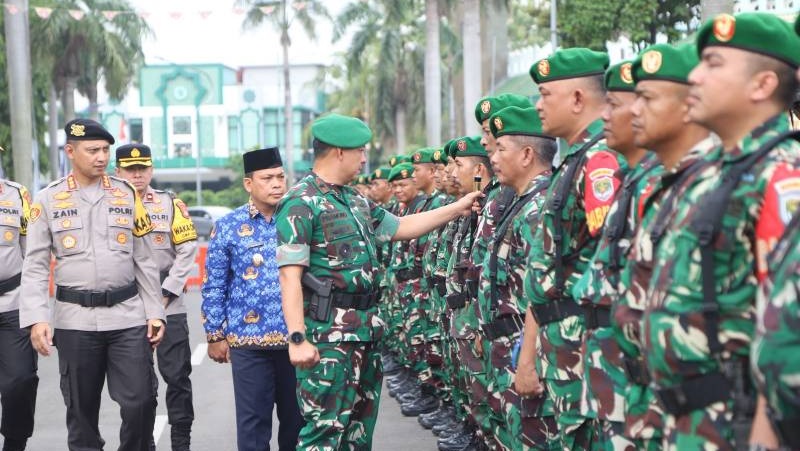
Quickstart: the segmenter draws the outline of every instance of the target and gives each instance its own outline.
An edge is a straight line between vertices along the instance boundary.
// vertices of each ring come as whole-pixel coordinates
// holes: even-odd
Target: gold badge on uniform
[[[140,157],[141,153],[138,148],[133,148],[130,155],[131,157],[136,158]]]
[[[128,194],[124,192],[119,188],[115,188],[111,193],[112,196],[115,197],[119,198],[123,198],[128,196]]]
[[[56,193],[53,197],[54,199],[59,200],[65,200],[70,198],[71,197],[71,193],[66,191]]]
[[[263,256],[259,253],[255,253],[257,254],[254,254],[252,259],[255,266],[259,266],[263,264],[264,260]]]
[[[397,159],[396,157],[392,157],[390,160],[390,164],[391,166],[395,166],[397,161]]]
[[[54,207],[60,209],[64,209],[72,207],[75,205],[74,203],[65,201],[62,201],[55,204],[54,203]]]
[[[727,42],[731,40],[735,33],[735,24],[736,20],[735,17],[729,14],[720,14],[715,18],[713,26],[713,34],[716,39],[722,42]]]
[[[62,245],[63,245],[65,249],[71,249],[75,247],[77,243],[77,242],[76,238],[71,235],[67,235],[62,238]]]
[[[246,270],[244,275],[242,276],[244,280],[251,280],[257,278],[258,274],[258,272],[254,267],[250,266]]]
[[[377,178],[380,178],[381,176],[381,170],[379,169],[377,169],[375,173]]]
[[[126,200],[122,199],[112,199],[114,200],[110,201],[111,204],[117,206],[129,206],[130,204],[130,202]]]
[[[656,50],[646,51],[642,57],[642,67],[645,72],[652,74],[657,72],[660,68],[662,64],[662,53]]]
[[[61,224],[63,228],[67,228],[71,227],[72,224],[70,219],[64,219],[61,223]]]
[[[547,77],[550,73],[550,65],[548,59],[544,59],[539,61],[537,65],[537,70],[540,76]]]
[[[0,200],[0,207],[12,207],[14,206],[14,202],[12,201],[4,200]]]
[[[457,147],[458,151],[466,151],[467,147],[467,145],[465,141],[463,140],[459,140],[457,143]]]
[[[624,63],[620,68],[620,78],[624,83],[629,84],[633,84],[634,82],[632,75],[632,63]]]
[[[120,244],[126,244],[128,240],[127,235],[125,232],[119,232],[116,237],[116,241]]]
[[[165,242],[165,238],[164,234],[160,233],[156,233],[153,237],[153,240],[155,244],[160,245],[164,243]]]
[[[30,220],[29,218],[30,223],[33,223],[37,221],[41,215],[42,211],[42,207],[40,203],[35,203],[31,206],[30,211]]]
[[[119,225],[128,225],[130,224],[130,220],[128,218],[122,217],[118,217],[115,219],[115,223]]]
[[[245,323],[250,324],[257,323],[260,319],[260,315],[253,310],[250,310],[245,316],[244,321]]]
[[[12,241],[14,238],[14,233],[10,231],[6,231],[3,236],[5,241]]]
[[[421,154],[418,152],[413,155],[413,161],[415,162],[419,162],[421,159]]]
[[[252,228],[249,224],[242,224],[237,232],[237,234],[241,237],[243,237],[252,236],[254,232]]]
[[[488,114],[491,110],[491,102],[488,100],[484,100],[481,104],[480,108],[483,114]]]
[[[401,177],[406,178],[408,178],[408,170],[404,169],[402,170],[401,171]]]
[[[499,131],[503,130],[504,125],[502,120],[499,116],[494,118],[494,124],[497,130]]]
[[[70,133],[72,136],[79,137],[85,136],[85,125],[73,124],[70,128]]]

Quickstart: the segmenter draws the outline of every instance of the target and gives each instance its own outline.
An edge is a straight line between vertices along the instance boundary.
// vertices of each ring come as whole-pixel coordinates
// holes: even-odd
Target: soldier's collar
[[[74,175],[74,173],[70,173],[67,178],[68,191],[74,191],[80,188]],[[101,183],[104,190],[112,189],[111,181],[109,176],[104,174],[101,178]]]
[[[161,201],[159,197],[156,194],[152,187],[148,186],[145,193],[142,197],[142,201],[145,203],[160,203]]]
[[[765,122],[754,129],[740,140],[734,149],[728,150],[723,149],[722,154],[723,161],[728,162],[735,162],[753,153],[769,138],[790,129],[789,121],[785,114],[780,113],[765,121]]]

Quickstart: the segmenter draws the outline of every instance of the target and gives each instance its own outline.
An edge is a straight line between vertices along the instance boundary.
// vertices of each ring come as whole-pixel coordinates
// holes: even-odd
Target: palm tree
[[[482,89],[482,83],[480,25],[480,0],[463,0],[463,48],[464,100],[465,126],[467,134],[478,134],[478,129],[475,121],[471,120],[475,105],[481,97]]]
[[[441,141],[442,128],[441,123],[442,108],[441,103],[441,66],[439,26],[439,7],[438,0],[426,0],[425,5],[426,28],[425,65],[424,69],[425,85],[425,108],[426,142],[427,146],[437,146]]]
[[[329,14],[320,0],[299,1],[287,0],[268,1],[250,0],[239,0],[239,4],[249,7],[244,24],[245,29],[259,26],[265,22],[269,22],[273,27],[280,31],[283,54],[284,110],[285,134],[284,146],[286,153],[288,178],[292,184],[294,180],[294,151],[293,114],[291,91],[289,52],[291,42],[289,30],[294,20],[299,21],[307,36],[315,38],[315,19],[320,18],[328,18]]]

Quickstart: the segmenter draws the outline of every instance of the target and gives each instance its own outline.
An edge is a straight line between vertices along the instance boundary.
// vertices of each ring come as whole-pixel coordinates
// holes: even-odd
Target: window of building
[[[191,116],[174,116],[173,119],[173,135],[191,135],[192,131],[191,122]]]
[[[129,120],[130,136],[130,141],[139,143],[143,142],[143,127],[141,118],[133,118]]]

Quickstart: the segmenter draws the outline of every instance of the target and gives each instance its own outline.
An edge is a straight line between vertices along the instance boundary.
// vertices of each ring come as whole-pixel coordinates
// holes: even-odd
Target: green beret
[[[517,106],[523,108],[533,106],[529,98],[520,95],[512,94],[501,94],[496,96],[488,96],[481,99],[477,104],[475,108],[475,116],[478,123],[481,124],[486,120],[494,113],[504,108],[511,106]]]
[[[606,53],[594,51],[587,48],[570,48],[557,51],[547,58],[541,59],[532,65],[529,72],[535,83],[539,84],[558,80],[604,74],[609,64],[609,58]]]
[[[634,80],[632,74],[632,62],[628,61],[624,61],[624,62],[613,65],[609,67],[605,74],[604,83],[607,91],[614,91],[633,92],[635,88]]]
[[[395,166],[399,164],[408,162],[410,157],[406,155],[396,155],[391,158],[389,162],[389,166],[393,168]]]
[[[432,163],[443,164],[445,165],[448,164],[448,155],[444,149],[445,148],[437,148],[433,151],[432,158]]]
[[[634,83],[645,80],[659,80],[687,84],[689,74],[699,63],[698,52],[693,44],[681,44],[677,45],[663,44],[655,44],[648,47],[634,60],[632,68]]]
[[[489,158],[485,148],[480,144],[481,136],[475,136],[473,137],[464,137],[457,139],[453,145],[451,157],[459,157],[476,156]]]
[[[784,62],[794,68],[800,67],[800,36],[793,31],[790,23],[773,14],[761,12],[739,13],[734,16],[727,14],[721,14],[703,24],[697,33],[697,53],[702,53],[703,49],[710,46],[721,46],[732,47],[751,52],[768,56]]]
[[[392,167],[390,174],[389,172],[388,181],[391,182],[411,178],[413,175],[414,169],[412,164],[405,162]]]
[[[339,147],[345,149],[354,149],[362,147],[372,139],[372,131],[364,122],[357,118],[331,113],[316,119],[311,126],[312,135],[318,140],[333,147]]]
[[[455,154],[455,145],[457,141],[457,139],[452,139],[443,145],[443,150],[449,158],[454,158]]]
[[[390,167],[386,166],[382,166],[380,167],[374,171],[370,177],[370,181],[375,180],[382,179],[384,180],[388,179],[391,169]]]
[[[512,106],[503,109],[497,112],[490,117],[489,121],[492,134],[497,138],[506,135],[523,135],[541,137],[552,139],[553,138],[543,133],[541,121],[537,110],[533,107],[523,108]]]
[[[356,178],[355,183],[357,185],[364,185],[368,184],[368,175],[362,175],[364,174],[360,175]]]
[[[435,149],[431,147],[427,147],[417,150],[412,156],[412,164],[433,163],[433,154]]]

